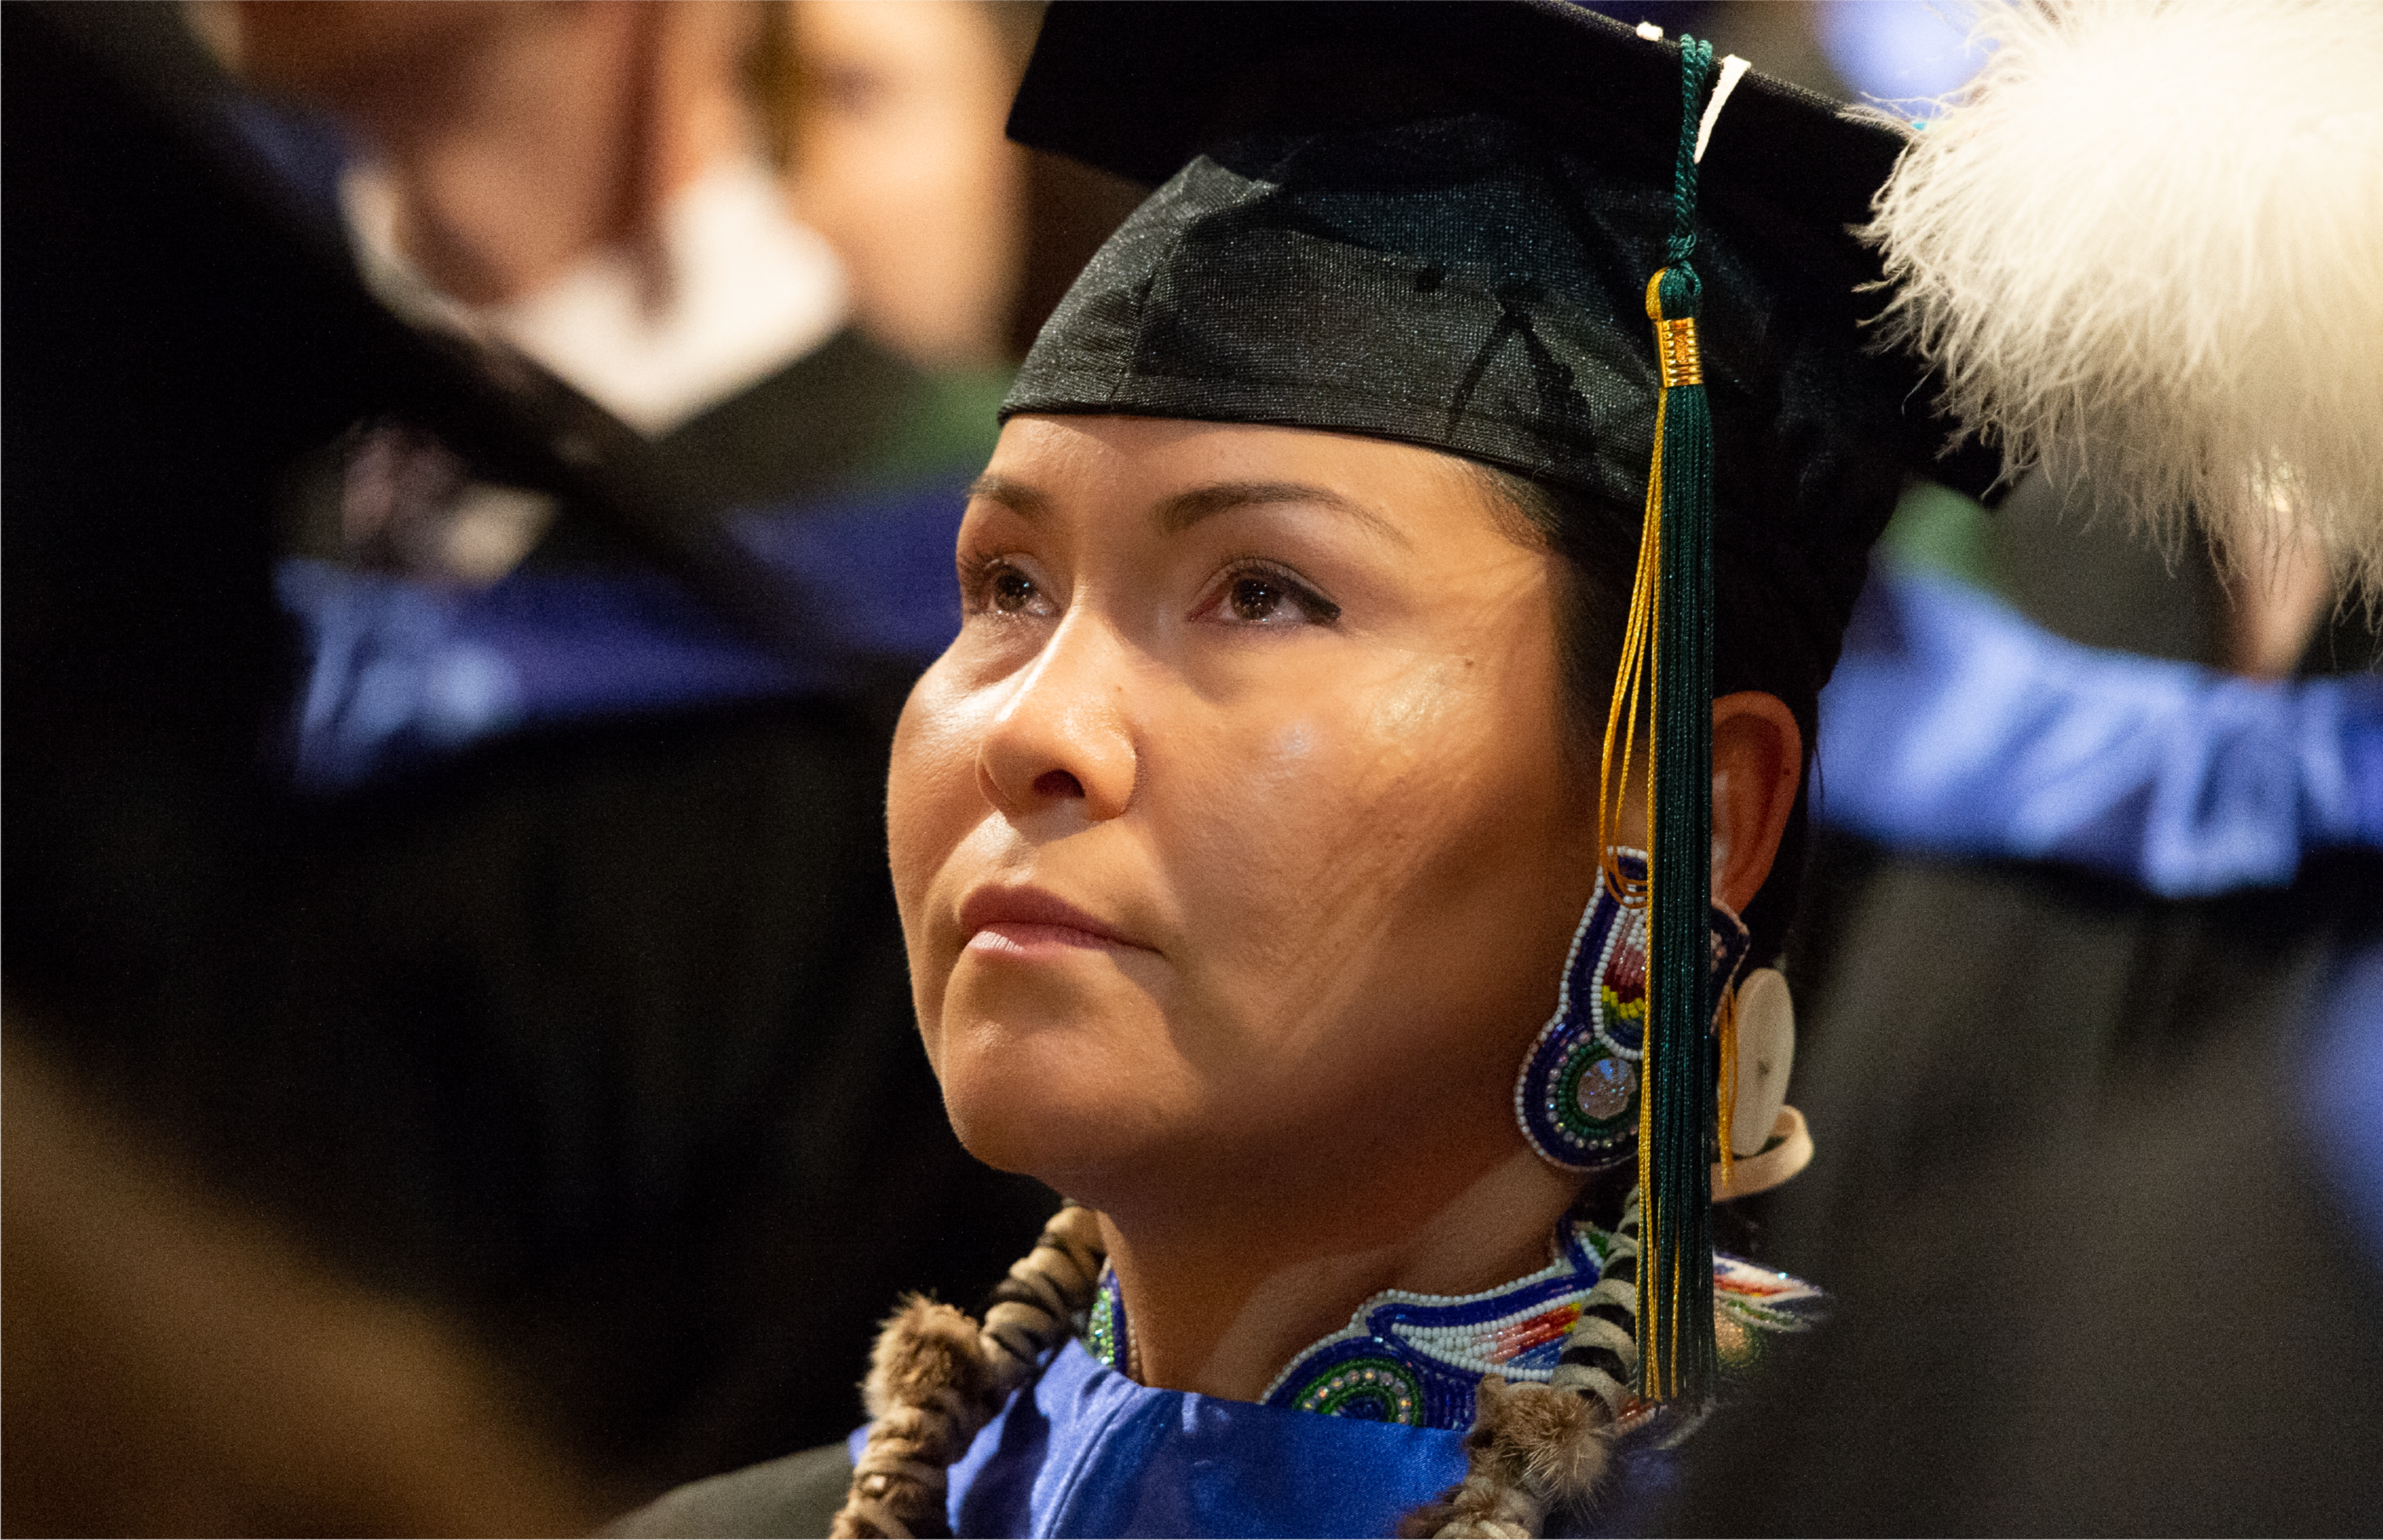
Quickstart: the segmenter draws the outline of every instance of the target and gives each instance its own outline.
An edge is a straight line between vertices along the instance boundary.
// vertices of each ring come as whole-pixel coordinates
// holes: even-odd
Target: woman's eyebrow
[[[1031,524],[1038,522],[1049,511],[1050,501],[1046,495],[1027,484],[993,473],[986,473],[974,479],[967,490],[968,500],[983,499],[999,504]]]
[[[1158,519],[1163,533],[1179,534],[1205,519],[1231,510],[1260,505],[1300,503],[1323,507],[1346,516],[1393,545],[1407,548],[1411,544],[1403,533],[1377,511],[1327,487],[1291,482],[1241,482],[1214,484],[1178,494],[1160,504]]]

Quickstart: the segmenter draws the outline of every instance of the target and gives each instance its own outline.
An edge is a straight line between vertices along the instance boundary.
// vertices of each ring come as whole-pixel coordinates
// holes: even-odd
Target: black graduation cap
[[[1595,568],[1630,570],[1661,383],[1643,288],[1666,259],[1682,112],[1680,47],[1561,1],[1053,6],[1010,117],[1013,138],[1167,188],[1131,216],[1078,279],[1028,356],[1003,413],[1113,413],[1313,426],[1392,437],[1471,457],[1583,495],[1611,515],[1569,533]],[[1863,321],[1884,307],[1879,258],[1850,232],[1905,144],[1892,122],[1850,117],[1811,93],[1750,72],[1735,82],[1695,173],[1705,389],[1712,419],[1718,685],[1809,696],[1829,676],[1873,545],[1910,473],[1982,495],[2001,466],[1974,444],[1950,456],[1932,382],[1908,354],[1875,351]]]
[[[1110,411],[1348,428],[1439,447],[1635,506],[1643,491],[1656,364],[1639,293],[1662,257],[1680,112],[1678,47],[1559,0],[1500,4],[1062,4],[1052,10],[1009,120],[1013,139],[1150,183],[1169,180],[1204,152],[1212,166],[1138,214],[1080,280],[1030,359],[1004,411]],[[1816,95],[1753,73],[1735,84],[1699,166],[1705,351],[1720,420],[1744,407],[1772,431],[1720,434],[1722,455],[1769,436],[1793,444],[1797,466],[1776,468],[1820,501],[1841,460],[1890,461],[1981,493],[2000,467],[1983,456],[1939,460],[1949,428],[1932,415],[1922,371],[1900,355],[1868,356],[1858,321],[1878,310],[1879,259],[1851,234],[1904,144],[1891,124],[1847,117]],[[1750,487],[1783,529],[1809,523],[1780,487]],[[1857,567],[1876,528],[1851,527],[1821,539]]]
[[[1678,92],[1676,42],[1650,44],[1635,29],[1564,0],[1438,3],[1429,0],[1351,0],[1324,6],[1269,0],[1149,0],[1124,9],[1060,0],[1046,21],[1008,122],[1010,137],[1151,185],[1166,180],[1221,133],[1262,125],[1307,129],[1398,122],[1463,111],[1488,111],[1535,124],[1554,137],[1589,146],[1616,173],[1656,183],[1671,176]],[[1901,147],[1900,136],[1882,122],[1844,117],[1828,100],[1754,71],[1735,88],[1727,108],[1733,133],[1711,143],[1700,165],[1707,208],[1746,198],[1796,204],[1797,221],[1822,228],[1867,220],[1871,197]]]
[[[1009,413],[1114,413],[1309,427],[1401,439],[1500,467],[1565,493],[1563,546],[1593,573],[1636,582],[1614,721],[1634,727],[1644,684],[1654,763],[1651,955],[1657,1038],[1673,1068],[1649,1077],[1641,1141],[1648,1269],[1666,1280],[1641,1322],[1683,1322],[1679,1374],[1648,1371],[1649,1393],[1703,1395],[1711,1361],[1705,1164],[1720,1118],[1707,1060],[1710,696],[1718,689],[1770,688],[1805,711],[1831,671],[1874,542],[1914,469],[1982,493],[1999,468],[1983,455],[1945,462],[1924,371],[1905,355],[1871,348],[1860,322],[1882,308],[1880,262],[1852,233],[1906,142],[1892,122],[1850,117],[1808,92],[1727,68],[1718,118],[1710,46],[1664,41],[1562,2],[1090,5],[1053,6],[1009,121],[1012,138],[1161,186],[1096,254],[1043,329],[1003,407]]]

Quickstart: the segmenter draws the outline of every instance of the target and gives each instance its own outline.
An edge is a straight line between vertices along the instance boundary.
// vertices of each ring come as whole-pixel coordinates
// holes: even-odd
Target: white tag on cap
[[[1693,155],[1694,160],[1700,163],[1712,131],[1726,102],[1738,82],[1750,68],[1749,61],[1734,55],[1725,56],[1722,62],[1719,77],[1701,119]]]

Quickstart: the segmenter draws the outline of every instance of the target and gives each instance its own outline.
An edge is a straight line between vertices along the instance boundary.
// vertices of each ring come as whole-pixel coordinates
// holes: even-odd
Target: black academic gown
[[[1859,1241],[1838,1247],[1841,1320],[1777,1368],[1763,1395],[1718,1415],[1696,1443],[1666,1534],[2365,1534],[2383,1512],[2383,1404],[2375,1394],[2383,1351],[2373,1302],[2383,1285],[2383,1224],[2348,1200],[2344,1183],[2371,1170],[2378,1120],[2348,1140],[2314,1113],[2311,1079],[2347,1031],[2377,1032],[2372,993],[2383,981],[2370,871],[2363,917],[2338,906],[2353,891],[2324,881],[2337,906],[2329,942],[2303,952],[2279,989],[2179,1023],[2109,1066],[2066,1115],[2032,1123],[2029,1139],[1950,1143],[1894,1200],[1875,1201]]]
[[[528,1373],[561,1390],[567,1415],[604,1464],[651,1480],[687,1479],[836,1436],[860,1416],[855,1388],[876,1323],[906,1288],[973,1302],[1024,1250],[1055,1201],[1035,1183],[987,1171],[957,1145],[919,1041],[884,856],[883,790],[892,721],[920,657],[880,660],[853,691],[674,701],[497,735],[453,758],[370,781],[316,808],[320,856],[281,942],[293,1007],[325,1035],[275,1053],[310,1065],[303,1149],[340,1151],[375,1221],[363,1244],[432,1260],[431,1287],[460,1299],[527,1352]],[[943,486],[956,528],[959,485],[991,451],[992,396],[968,383],[933,380],[849,330],[651,445],[672,516],[694,529],[734,510],[832,505],[889,487]],[[617,578],[642,564],[611,532],[565,517],[525,562],[527,573]]]
[[[2249,1003],[2290,1001],[2334,953],[2342,917],[2374,907],[2377,859],[2352,850],[2315,852],[2290,886],[2167,899],[2108,876],[2043,862],[1959,858],[1900,849],[1823,828],[1788,955],[1802,1030],[1792,1096],[1811,1119],[1819,1150],[1810,1171],[1769,1201],[1780,1265],[1825,1279],[1837,1257],[1864,1250],[1871,1214],[2000,1143],[2056,1133],[2133,1074],[2238,1028]],[[2209,666],[2220,658],[2225,600],[2204,548],[2168,561],[2135,542],[2114,518],[2090,522],[2034,477],[1981,524],[1978,573],[2022,614],[2053,634],[2093,647]],[[2377,664],[2378,641],[2347,615],[2319,633],[2305,654],[2303,673],[2360,672]],[[1816,772],[1826,797],[1826,747]]]
[[[2383,859],[2361,851],[2314,852],[2290,885],[2179,900],[2048,864],[1923,856],[1833,834],[1823,843],[1794,946],[1803,1033],[1792,1094],[1813,1126],[1819,1154],[1804,1177],[1761,1200],[1779,1264],[1827,1281],[1843,1314],[1754,1399],[1718,1416],[1693,1450],[1672,1533],[2363,1533],[2382,1514],[2382,1337],[2372,1304],[2383,1281],[2383,1226],[2361,1215],[2340,1179],[2374,1160],[2372,1117],[2364,1148],[2324,1126],[2317,1080],[2342,1044],[2383,1036],[2375,990],[2383,935]],[[1989,575],[2037,623],[2086,644],[2209,662],[2223,604],[2199,552],[2170,572],[2108,523],[2080,533],[2040,497],[2021,496],[1985,527]],[[2310,671],[2364,668],[2374,641],[2338,625],[2311,646]]]

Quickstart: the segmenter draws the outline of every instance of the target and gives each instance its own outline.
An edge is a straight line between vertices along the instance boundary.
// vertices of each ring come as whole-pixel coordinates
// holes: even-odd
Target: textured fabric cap
[[[1520,124],[1478,114],[1377,129],[1247,136],[1201,154],[1148,201],[1093,260],[1053,317],[1004,404],[1004,413],[1076,411],[1286,424],[1379,435],[1437,447],[1634,505],[1643,491],[1659,381],[1642,294],[1671,224],[1669,190],[1617,184]],[[1747,435],[1791,437],[1813,457],[1865,450],[1903,462],[1902,373],[1860,353],[1847,293],[1832,305],[1789,303],[1735,242],[1710,235],[1697,255],[1705,284],[1705,359],[1717,414]]]

